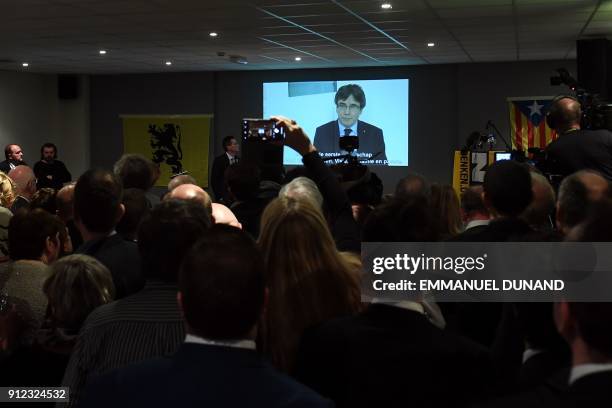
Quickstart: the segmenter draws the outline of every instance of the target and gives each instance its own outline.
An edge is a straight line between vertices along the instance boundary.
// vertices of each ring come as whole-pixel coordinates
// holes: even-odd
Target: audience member
[[[150,191],[159,176],[157,167],[153,161],[139,154],[124,154],[114,165],[113,170],[115,174],[121,181],[124,188],[136,188],[144,191],[150,207],[151,208],[160,202],[160,197]]]
[[[188,254],[180,272],[178,301],[184,317],[187,335],[177,353],[169,358],[152,360],[111,372],[96,379],[87,390],[83,406],[88,407],[107,406],[117,400],[127,405],[199,407],[204,406],[242,407],[246,406],[269,407],[316,407],[331,406],[331,402],[325,400],[307,388],[278,372],[262,359],[255,350],[255,339],[259,320],[264,311],[267,295],[265,285],[263,261],[252,240],[244,232],[225,226],[214,226]]]
[[[219,203],[212,203],[212,217],[215,224],[224,224],[232,226],[242,230],[242,226],[236,217],[230,209],[224,205]]]
[[[462,230],[462,224],[459,200],[455,191],[450,185],[442,185],[435,183],[431,187],[431,193],[430,204],[436,220],[441,239],[448,239],[459,234]]]
[[[116,233],[115,228],[125,211],[125,207],[121,203],[123,192],[122,184],[111,172],[93,169],[86,172],[79,178],[74,189],[74,214],[75,222],[84,240],[83,245],[75,252],[92,256],[104,264],[111,272],[116,291],[117,298],[121,298],[136,292],[142,288],[144,282],[141,269],[141,261],[136,244],[126,240],[120,235]]]
[[[566,235],[574,227],[585,220],[594,203],[596,203],[610,196],[610,189],[609,182],[598,173],[592,170],[582,170],[570,175],[563,180],[559,188],[556,212],[556,225],[558,230],[561,234]]]
[[[470,235],[479,233],[490,223],[490,215],[485,205],[482,197],[483,193],[483,189],[482,186],[471,186],[462,193],[460,201],[461,205],[461,216],[464,227],[464,231],[456,236],[456,240],[463,240]]]
[[[492,371],[490,359],[485,348],[439,328],[429,320],[422,298],[414,301],[390,302],[374,302],[364,311],[357,315],[324,322],[320,326],[307,331],[302,340],[296,367],[296,377],[336,403],[338,407],[384,407],[425,406],[440,407],[461,406],[483,394],[489,383]],[[369,242],[411,241],[422,242],[437,238],[437,230],[425,197],[419,194],[393,199],[374,210],[365,223],[363,240]]]
[[[6,174],[0,171],[0,206],[5,208],[10,209],[17,196],[17,188],[15,182]]]
[[[41,160],[36,162],[33,169],[37,179],[37,189],[48,188],[58,190],[62,188],[64,184],[70,182],[72,178],[70,173],[63,162],[57,160],[57,148],[55,144],[51,143],[46,143],[41,146]]]
[[[530,172],[532,183],[532,188],[533,198],[531,202],[521,215],[521,218],[526,221],[533,230],[543,232],[551,232],[554,227],[553,220],[555,208],[556,197],[553,187],[545,176],[537,172]]]
[[[226,183],[230,200],[232,203],[229,207],[236,216],[246,232],[256,239],[259,235],[261,214],[266,206],[270,201],[270,198],[263,198],[259,196],[259,190],[261,181],[259,169],[254,165],[247,163],[240,163],[229,167],[225,172]]]
[[[299,176],[283,186],[279,192],[279,197],[283,197],[307,200],[310,201],[313,206],[323,210],[323,197],[315,182],[309,178],[301,176]]]
[[[3,373],[0,373],[0,383],[22,386],[59,386],[75,342],[77,334],[87,315],[97,307],[112,301],[114,293],[112,278],[107,268],[94,258],[84,255],[71,255],[54,262],[49,268],[49,277],[45,280],[42,289],[48,300],[48,310],[45,321],[37,334],[35,343],[30,347],[21,350],[3,362]]]
[[[44,210],[53,215],[57,214],[56,190],[52,188],[41,188],[33,195],[32,199],[29,204],[29,208],[32,209],[39,208]]]
[[[149,203],[143,190],[132,188],[124,188],[122,203],[125,208],[124,214],[116,227],[116,230],[125,240],[137,242],[137,233],[140,223],[142,220],[150,210]]]
[[[360,309],[360,264],[359,259],[347,253],[338,252],[321,211],[313,206],[310,201],[284,197],[273,200],[266,208],[262,216],[262,227],[259,243],[265,262],[268,283],[270,288],[270,299],[261,334],[263,350],[278,368],[291,373],[300,336],[305,329],[334,317],[353,314]]]
[[[42,290],[44,281],[49,276],[47,265],[56,260],[60,251],[60,224],[53,216],[42,210],[38,209],[30,211],[23,210],[14,215],[10,220],[8,229],[9,237],[8,247],[11,258],[11,262],[0,265],[0,287],[4,297],[8,296],[8,302],[14,304],[25,326],[24,330],[19,340],[19,344],[28,345],[33,342],[36,331],[42,324],[45,314],[47,303]]]
[[[183,184],[190,184],[197,185],[197,182],[195,178],[188,174],[182,174],[172,177],[170,180],[167,187],[168,191],[169,192],[173,190],[175,188]]]
[[[9,260],[8,243],[8,227],[10,219],[13,215],[9,208],[11,208],[13,202],[16,196],[16,187],[13,181],[4,173],[0,172],[0,263],[5,262]]]
[[[108,370],[153,357],[169,355],[175,352],[184,338],[184,329],[176,299],[178,270],[186,253],[211,225],[210,216],[202,205],[190,201],[168,200],[154,207],[141,223],[138,234],[138,246],[147,283],[141,291],[118,301],[99,307],[89,315],[80,332],[62,383],[71,388],[70,404],[76,403],[84,386],[91,377]]]
[[[431,187],[429,183],[425,177],[419,174],[415,173],[409,173],[406,177],[402,178],[398,183],[395,192],[395,196],[399,198],[406,197],[410,197],[415,195],[424,196],[428,201],[431,196]]]
[[[196,202],[206,208],[209,214],[212,214],[212,201],[209,195],[201,188],[193,184],[183,184],[178,186],[168,193],[165,197],[165,199],[170,199],[187,200]]]
[[[58,218],[64,223],[67,229],[74,249],[78,249],[82,245],[83,241],[82,237],[74,221],[74,189],[76,185],[76,182],[70,182],[59,190],[56,195],[56,205]]]
[[[7,174],[16,167],[20,165],[25,165],[25,162],[23,160],[23,154],[22,150],[19,145],[13,144],[8,144],[5,148],[5,161],[0,162],[0,170],[6,174]]]
[[[12,169],[8,175],[14,182],[16,186],[16,191],[17,195],[10,209],[13,213],[22,208],[27,207],[36,191],[36,179],[32,170],[32,169],[24,165],[19,165]]]

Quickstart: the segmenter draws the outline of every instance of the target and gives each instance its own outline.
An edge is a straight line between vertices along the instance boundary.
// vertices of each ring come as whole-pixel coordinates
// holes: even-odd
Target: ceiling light
[[[170,66],[172,65],[172,62],[171,61],[167,61],[166,60],[165,65]]]
[[[381,8],[387,10],[392,9],[392,7],[391,3],[385,2],[381,4]]]
[[[105,50],[99,50],[99,54],[102,55],[104,55],[108,52]]]
[[[427,46],[430,47],[434,47],[435,45],[435,43],[431,42],[427,43]]]
[[[218,33],[216,32],[210,32],[209,35],[211,37],[217,37],[218,35]]]
[[[300,57],[295,57],[295,59],[294,57],[295,61],[300,61],[303,59]]]
[[[28,67],[29,65],[29,63],[27,62],[23,62],[22,65],[24,67]]]

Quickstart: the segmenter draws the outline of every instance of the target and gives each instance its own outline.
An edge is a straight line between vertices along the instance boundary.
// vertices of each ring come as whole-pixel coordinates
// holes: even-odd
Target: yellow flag
[[[159,165],[161,174],[156,184],[158,186],[166,186],[172,175],[185,172],[194,177],[199,186],[208,187],[208,164],[209,142],[212,129],[213,115],[122,115],[123,127],[124,153],[137,153],[149,158]]]

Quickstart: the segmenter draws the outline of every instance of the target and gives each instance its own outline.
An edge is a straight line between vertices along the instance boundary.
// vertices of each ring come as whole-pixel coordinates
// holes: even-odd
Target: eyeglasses
[[[352,113],[361,109],[360,105],[356,104],[352,104],[348,105],[345,103],[341,102],[337,104],[337,109],[344,111],[346,111],[348,108]]]

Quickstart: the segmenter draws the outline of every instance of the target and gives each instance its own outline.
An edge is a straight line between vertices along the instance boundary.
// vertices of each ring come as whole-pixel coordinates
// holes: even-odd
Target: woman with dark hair
[[[431,187],[431,197],[430,202],[434,217],[437,219],[438,231],[442,240],[448,239],[458,234],[462,231],[462,223],[460,205],[458,197],[451,185],[442,185],[435,183]]]

